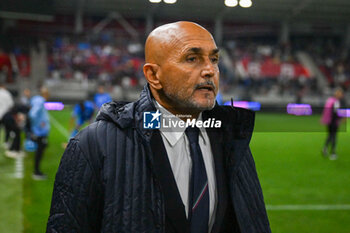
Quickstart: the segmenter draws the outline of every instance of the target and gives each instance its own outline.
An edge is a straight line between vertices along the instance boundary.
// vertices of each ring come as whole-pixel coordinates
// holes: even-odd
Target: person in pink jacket
[[[335,92],[334,96],[328,98],[325,104],[321,120],[321,123],[327,126],[328,132],[328,136],[325,143],[323,150],[323,154],[326,158],[328,155],[328,149],[329,143],[331,146],[331,154],[329,158],[331,160],[335,160],[337,159],[336,148],[336,137],[339,126],[341,119],[337,112],[340,107],[340,103],[344,96],[343,90],[338,88]]]

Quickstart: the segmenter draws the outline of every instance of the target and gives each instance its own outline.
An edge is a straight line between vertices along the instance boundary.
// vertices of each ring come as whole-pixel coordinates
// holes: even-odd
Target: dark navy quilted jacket
[[[142,112],[155,110],[147,85],[137,101],[129,104],[112,102],[103,106],[95,122],[80,132],[75,138],[71,139],[63,155],[56,177],[53,193],[50,214],[47,226],[47,232],[74,233],[103,232],[107,233],[122,232],[128,233],[149,232],[156,232],[163,233],[165,228],[164,200],[158,182],[153,173],[152,166],[152,152],[149,144],[152,130],[143,130],[142,125]],[[254,113],[247,110],[229,107],[216,106],[212,111],[203,112],[203,118],[214,117],[223,121],[222,136],[229,181],[229,192],[241,233],[261,233],[270,232],[269,222],[266,213],[263,197],[249,145],[254,123]]]

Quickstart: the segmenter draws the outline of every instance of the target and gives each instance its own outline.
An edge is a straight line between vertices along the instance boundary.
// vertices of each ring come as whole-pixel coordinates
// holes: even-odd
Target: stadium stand
[[[105,83],[109,92],[117,99],[133,100],[146,81],[143,77],[142,66],[144,62],[142,45],[150,26],[142,18],[134,17],[124,18],[118,13],[111,13],[104,17],[98,16],[84,16],[83,32],[78,28],[76,18],[69,14],[59,14],[49,22],[42,21],[22,20],[18,21],[16,27],[12,27],[5,32],[13,41],[7,48],[8,53],[0,53],[0,64],[2,75],[6,75],[8,82],[14,82],[17,77],[31,77],[30,85],[35,86],[46,81],[51,90],[53,100],[63,98],[63,101],[75,101],[92,95],[99,83]],[[224,100],[228,100],[232,97],[237,100],[254,100],[268,105],[283,104],[291,102],[306,102],[319,106],[332,93],[333,89],[340,86],[346,91],[350,85],[350,73],[348,49],[339,35],[332,35],[312,36],[312,28],[307,35],[290,32],[287,39],[281,40],[283,29],[268,22],[260,24],[239,23],[235,24],[227,20],[223,25],[222,36],[221,40],[217,40],[221,48],[221,91]],[[213,31],[217,30],[216,25],[203,20],[199,22]],[[165,19],[160,19],[152,25],[166,23]],[[24,35],[28,36],[29,40],[25,42],[20,39]],[[38,64],[38,59],[31,58],[40,56],[42,62]],[[40,48],[40,42],[46,44]]]

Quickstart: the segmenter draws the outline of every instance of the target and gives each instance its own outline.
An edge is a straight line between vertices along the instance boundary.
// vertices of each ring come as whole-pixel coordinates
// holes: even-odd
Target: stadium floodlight
[[[162,1],[160,0],[148,0],[152,3],[160,3]]]
[[[176,3],[177,0],[164,0],[164,2],[168,4],[172,4]]]
[[[250,0],[240,0],[239,3],[240,6],[244,8],[248,8],[252,6],[252,1]]]
[[[225,0],[225,5],[228,7],[234,7],[238,5],[238,0]]]

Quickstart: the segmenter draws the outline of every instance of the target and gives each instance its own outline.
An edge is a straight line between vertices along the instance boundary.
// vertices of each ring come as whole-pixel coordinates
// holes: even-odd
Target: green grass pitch
[[[297,117],[284,114],[275,114],[257,113],[256,119],[255,132],[252,139],[251,146],[263,190],[272,232],[277,233],[350,233],[350,225],[350,123],[344,124],[338,136],[338,160],[331,161],[322,157],[321,151],[326,135],[324,131],[324,127],[319,124],[319,115]],[[45,232],[46,222],[48,217],[53,184],[55,175],[63,150],[62,145],[67,139],[68,122],[70,115],[70,109],[59,112],[50,112],[51,116],[64,128],[58,127],[56,123],[52,122],[52,128],[49,140],[49,146],[45,153],[42,163],[42,170],[48,174],[49,179],[45,181],[33,181],[31,177],[33,166],[33,154],[29,153],[24,160],[24,179],[13,178],[15,166],[15,161],[7,158],[3,155],[4,150],[0,146],[0,232],[9,233],[40,233]]]

